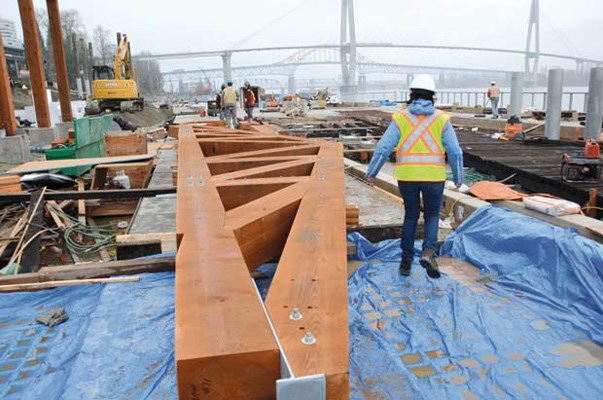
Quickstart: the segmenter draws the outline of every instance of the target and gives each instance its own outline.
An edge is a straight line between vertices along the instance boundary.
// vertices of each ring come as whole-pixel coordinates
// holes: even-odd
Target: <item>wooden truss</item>
[[[176,355],[179,399],[271,399],[277,396],[276,381],[282,378],[325,375],[327,399],[348,399],[349,393],[347,285],[346,278],[346,224],[342,146],[332,142],[318,142],[278,135],[268,127],[258,126],[255,131],[239,131],[216,127],[194,125],[180,127],[178,134],[178,199],[177,230],[179,246],[176,261]],[[264,304],[249,273],[261,265],[277,258],[278,267]],[[312,336],[316,341],[307,345],[301,340]],[[295,308],[302,319],[291,318]]]

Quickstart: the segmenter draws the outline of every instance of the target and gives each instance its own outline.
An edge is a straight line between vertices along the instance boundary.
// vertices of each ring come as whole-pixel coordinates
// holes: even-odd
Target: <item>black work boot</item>
[[[412,263],[412,259],[402,259],[400,265],[399,270],[401,275],[404,276],[410,276],[411,272]]]
[[[425,268],[427,273],[429,277],[434,278],[440,278],[439,268],[435,259],[435,254],[434,250],[428,248],[424,248],[420,260],[420,264]]]

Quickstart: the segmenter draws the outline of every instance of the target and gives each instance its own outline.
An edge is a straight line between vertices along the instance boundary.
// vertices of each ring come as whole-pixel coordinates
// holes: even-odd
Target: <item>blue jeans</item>
[[[498,110],[499,98],[490,98],[492,109],[492,116],[498,118],[499,116]]]
[[[245,109],[247,116],[249,120],[253,120],[253,113],[254,107],[246,107]]]
[[[226,105],[224,110],[225,114],[225,116],[226,126],[232,128],[238,128],[237,112],[236,105]]]
[[[398,184],[401,195],[404,201],[405,213],[401,239],[402,255],[402,259],[412,259],[414,256],[414,244],[418,220],[420,213],[420,199],[422,194],[423,202],[423,210],[425,223],[424,230],[424,234],[423,249],[428,248],[435,251],[437,240],[439,224],[439,215],[443,197],[444,187],[445,182],[405,182],[399,181]]]

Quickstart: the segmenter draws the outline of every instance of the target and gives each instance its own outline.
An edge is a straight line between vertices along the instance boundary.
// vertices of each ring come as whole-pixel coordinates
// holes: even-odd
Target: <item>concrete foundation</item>
[[[30,144],[29,137],[25,135],[20,135],[16,136],[12,136],[0,138],[0,162],[11,164],[20,164],[31,160],[30,149]]]
[[[56,135],[58,136],[58,139],[68,139],[69,135],[68,136],[68,131],[69,129],[73,129],[74,125],[73,122],[62,122],[64,123],[59,123],[55,124]]]
[[[24,131],[29,137],[30,143],[32,147],[43,146],[48,145],[59,138],[57,133],[54,128],[25,128]]]

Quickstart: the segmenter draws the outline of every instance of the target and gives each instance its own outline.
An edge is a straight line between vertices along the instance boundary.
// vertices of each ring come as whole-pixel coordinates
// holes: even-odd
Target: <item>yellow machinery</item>
[[[92,101],[86,109],[86,114],[96,114],[107,109],[126,111],[139,111],[143,109],[144,105],[143,98],[140,97],[135,69],[132,63],[130,48],[130,43],[126,34],[117,33],[117,40],[118,44],[116,53],[114,59],[114,67],[106,66],[93,66]]]

